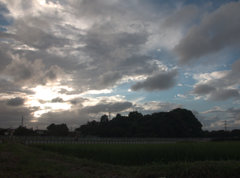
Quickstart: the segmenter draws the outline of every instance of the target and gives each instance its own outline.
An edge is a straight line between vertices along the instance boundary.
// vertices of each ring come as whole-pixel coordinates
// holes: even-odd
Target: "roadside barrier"
[[[0,136],[0,143],[12,143],[33,144],[162,144],[166,143],[187,142],[202,142],[211,141],[211,138],[107,138],[77,137],[79,138],[73,137],[60,137],[40,136]]]

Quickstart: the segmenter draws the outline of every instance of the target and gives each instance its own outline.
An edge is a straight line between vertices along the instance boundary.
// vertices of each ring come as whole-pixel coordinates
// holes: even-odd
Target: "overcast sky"
[[[168,111],[179,107],[191,110],[202,123],[205,130],[224,129],[224,121],[227,120],[229,129],[240,129],[240,1],[214,0],[210,1],[198,0],[90,0],[0,0],[0,127],[6,128],[19,126],[23,115],[26,127],[43,128],[52,123],[66,123],[69,127],[75,128],[89,121],[100,118],[100,116],[109,112],[113,116],[117,113],[126,114],[131,111],[136,110],[145,114],[163,111]]]

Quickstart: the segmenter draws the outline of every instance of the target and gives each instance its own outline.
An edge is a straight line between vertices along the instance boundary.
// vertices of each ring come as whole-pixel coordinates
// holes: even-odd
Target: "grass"
[[[240,177],[239,142],[220,142],[218,143],[186,143],[154,145],[116,145],[56,145],[52,144],[29,146],[17,144],[0,144],[0,177],[76,177],[89,177],[93,178],[98,177],[135,177],[139,178],[156,177],[206,177],[217,177],[221,178],[230,177]],[[127,160],[129,160],[128,166],[126,166]],[[121,161],[112,160],[117,158]],[[114,164],[108,164],[113,161]],[[165,151],[168,153],[161,153]]]
[[[0,177],[34,177],[113,177],[116,175],[123,177],[130,177],[127,175],[132,175],[131,171],[123,167],[109,165],[107,164],[102,164],[84,159],[80,159],[72,157],[62,155],[27,146],[22,145],[18,144],[2,144],[0,147]]]
[[[191,143],[187,143],[165,144],[93,144],[83,144],[73,145],[63,144],[50,144],[34,145],[37,147],[42,149],[59,153],[66,155],[74,156],[80,158],[84,158],[96,161],[101,162],[120,165],[142,165],[156,163],[164,163],[180,161],[184,162],[205,161],[236,160],[240,160],[240,142],[195,142]]]

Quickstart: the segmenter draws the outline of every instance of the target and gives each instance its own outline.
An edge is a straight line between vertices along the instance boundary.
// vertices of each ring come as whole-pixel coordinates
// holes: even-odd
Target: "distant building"
[[[35,133],[38,135],[43,136],[47,134],[47,131],[45,130],[41,130],[37,129],[36,131],[35,129]]]
[[[13,136],[14,134],[15,129],[14,129],[9,128],[5,130],[4,135],[7,136]]]

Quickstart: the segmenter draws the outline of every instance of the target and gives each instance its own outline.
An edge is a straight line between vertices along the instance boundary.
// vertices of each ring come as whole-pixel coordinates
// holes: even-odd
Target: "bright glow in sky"
[[[45,100],[50,100],[57,97],[58,95],[57,91],[55,90],[53,89],[55,88],[40,86],[35,87],[37,88],[31,89],[35,92],[34,99]]]
[[[34,117],[37,118],[41,117],[44,114],[50,112],[61,112],[65,110],[69,110],[71,109],[71,105],[70,103],[66,103],[65,104],[64,99],[68,100],[72,97],[70,95],[70,97],[63,95],[59,95],[58,91],[59,89],[59,87],[51,86],[43,86],[39,85],[32,89],[32,91],[36,94],[32,95],[29,95],[28,97],[28,101],[25,102],[26,105],[30,107],[38,107],[38,110],[34,111],[33,114]],[[36,122],[36,119],[31,120],[35,122]],[[60,98],[61,96],[61,100]]]
[[[78,127],[90,120],[96,119],[110,111],[113,115],[119,113],[125,114],[130,111],[137,110],[144,114],[169,110],[180,107],[192,110],[196,116],[203,124],[205,129],[211,130],[224,128],[223,121],[227,120],[231,129],[240,128],[240,54],[239,50],[240,40],[240,0],[214,0],[206,1],[184,0],[156,1],[128,0],[124,1],[96,0],[87,1],[79,0],[41,0],[33,1],[17,0],[0,0],[0,127],[18,127],[21,116],[25,116],[27,126],[44,128],[52,123],[65,123],[70,127]]]

